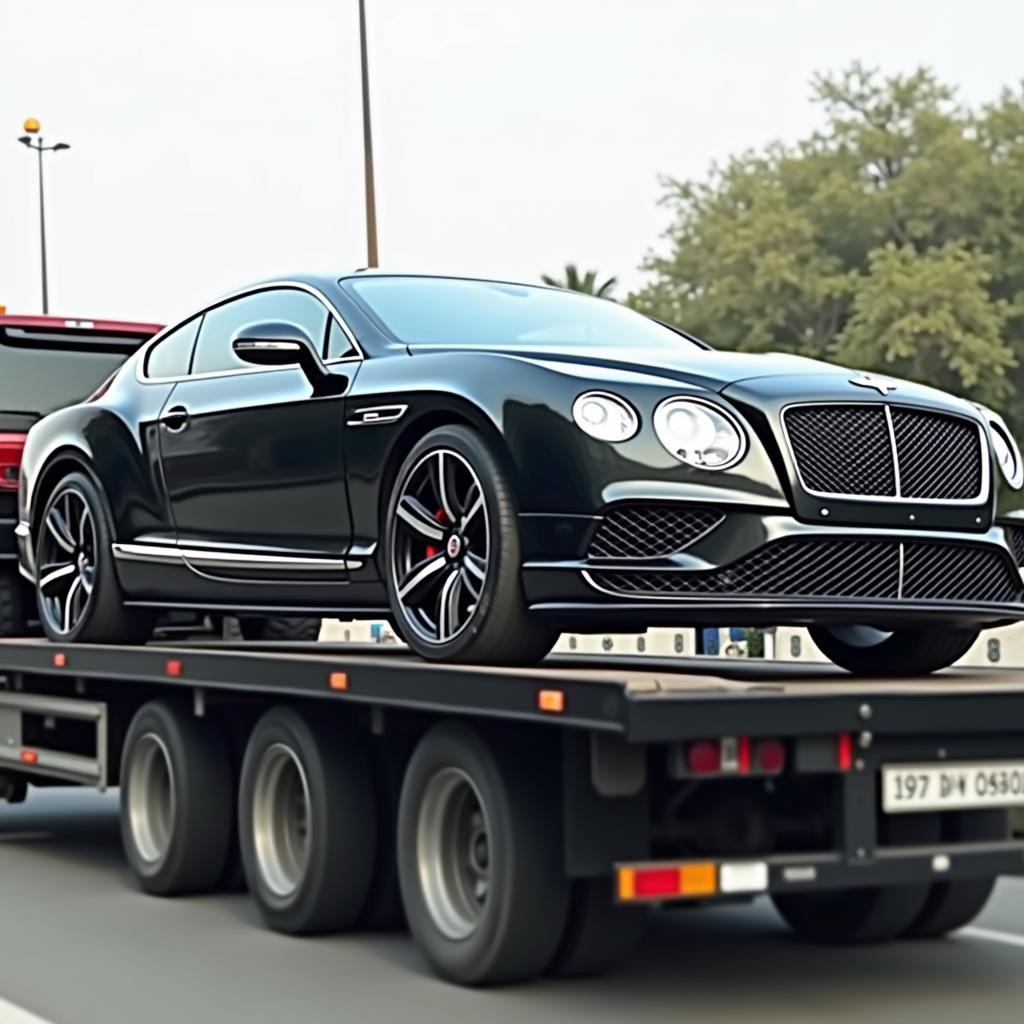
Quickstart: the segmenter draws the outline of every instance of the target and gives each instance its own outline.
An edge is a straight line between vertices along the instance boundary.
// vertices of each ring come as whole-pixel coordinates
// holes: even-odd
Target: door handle
[[[188,412],[186,408],[182,406],[176,406],[169,410],[160,417],[160,422],[169,432],[179,432],[187,426],[189,418]]]

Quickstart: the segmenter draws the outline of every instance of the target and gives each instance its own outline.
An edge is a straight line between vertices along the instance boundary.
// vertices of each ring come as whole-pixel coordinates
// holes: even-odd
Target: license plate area
[[[1024,806],[1024,760],[982,762],[934,762],[883,765],[882,770],[882,808],[886,814],[898,814]]]

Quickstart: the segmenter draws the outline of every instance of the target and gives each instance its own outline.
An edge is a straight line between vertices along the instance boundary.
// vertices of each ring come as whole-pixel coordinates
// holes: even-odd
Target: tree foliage
[[[541,275],[541,280],[547,285],[579,292],[604,298],[610,298],[618,281],[615,277],[609,277],[598,285],[597,278],[597,270],[588,270],[582,275],[575,264],[570,263],[565,265],[565,276],[561,279],[545,274]]]
[[[651,283],[628,300],[640,310],[680,324],[721,347],[757,351],[788,350],[923,381],[1007,410],[1018,431],[1024,426],[1020,384],[1024,383],[1024,89],[1007,90],[995,101],[972,111],[957,102],[954,92],[927,70],[889,78],[856,64],[843,73],[815,78],[812,97],[823,108],[823,129],[799,143],[736,155],[700,181],[667,180],[664,201],[673,214],[665,251],[645,260]]]

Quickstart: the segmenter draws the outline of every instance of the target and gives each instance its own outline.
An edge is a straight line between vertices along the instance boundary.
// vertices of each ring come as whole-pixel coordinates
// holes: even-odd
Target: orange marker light
[[[692,863],[682,865],[680,869],[680,889],[683,895],[690,896],[703,896],[714,895],[717,891],[717,869],[714,863]]]
[[[563,713],[565,709],[565,695],[563,691],[559,690],[542,690],[538,692],[537,703],[538,709],[544,712],[558,714]]]
[[[183,663],[177,659],[169,659],[166,663],[166,674],[171,677],[180,677],[183,673]]]
[[[36,765],[38,762],[38,751],[26,749],[21,752],[20,757],[21,762],[30,765]]]
[[[349,685],[347,673],[338,671],[340,672],[332,672],[329,677],[329,684],[331,689],[337,691],[347,691]]]
[[[63,652],[56,652],[53,656],[53,665],[57,668],[64,668],[67,664],[67,655]]]

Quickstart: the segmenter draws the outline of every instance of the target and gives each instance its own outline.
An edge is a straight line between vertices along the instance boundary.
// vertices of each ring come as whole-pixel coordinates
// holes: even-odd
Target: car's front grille
[[[1024,526],[1009,526],[1004,528],[1007,538],[1008,543],[1013,554],[1016,564],[1020,567],[1024,567]]]
[[[901,406],[855,403],[796,405],[784,411],[784,426],[802,484],[810,493],[851,497],[946,501],[972,501],[984,496],[985,456],[979,425],[964,417]]]
[[[631,503],[611,508],[600,523],[589,545],[588,557],[595,559],[628,559],[642,557],[666,557],[679,553],[720,524],[726,516],[718,510],[704,507],[689,507],[684,505]]]
[[[770,543],[728,566],[708,571],[621,571],[593,572],[592,579],[599,588],[621,596],[665,598],[706,595],[766,598],[817,598],[1015,603],[1024,600],[1020,578],[1004,551],[988,545],[816,538],[783,540]]]

